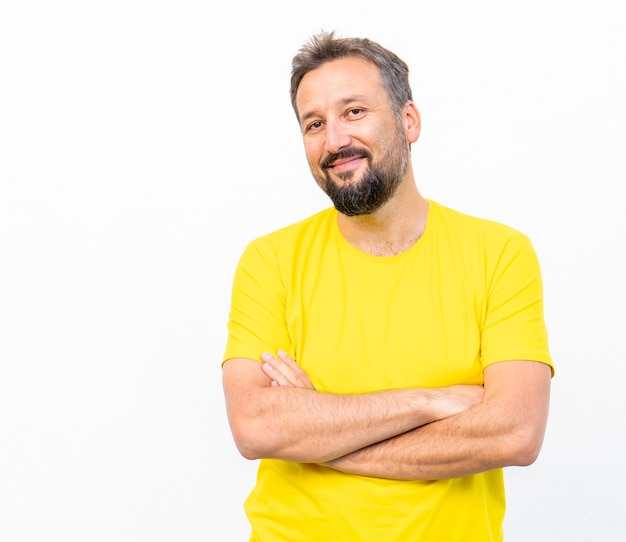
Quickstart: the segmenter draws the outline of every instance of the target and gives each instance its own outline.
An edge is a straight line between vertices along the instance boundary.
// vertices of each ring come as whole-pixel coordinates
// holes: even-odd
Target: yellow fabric
[[[262,352],[283,348],[292,354],[310,377],[317,390],[338,393],[356,393],[403,387],[429,387],[483,382],[483,368],[492,363],[508,360],[534,360],[551,364],[543,315],[541,278],[538,262],[529,240],[521,233],[499,223],[473,218],[430,201],[427,226],[423,236],[410,250],[392,257],[373,257],[350,246],[338,231],[336,210],[330,208],[304,221],[255,240],[246,248],[235,274],[228,339],[224,360],[241,357],[259,360]],[[467,477],[438,481],[397,481],[342,474],[322,466],[261,459],[256,486],[245,503],[254,541],[403,541],[449,541],[478,542],[501,541],[505,501],[502,470],[498,470]]]

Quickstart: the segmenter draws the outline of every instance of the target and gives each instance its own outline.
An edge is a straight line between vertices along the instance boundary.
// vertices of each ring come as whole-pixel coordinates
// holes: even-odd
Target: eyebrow
[[[342,106],[346,106],[354,102],[362,102],[367,100],[366,96],[362,95],[352,95],[354,96],[347,97],[337,101],[335,105]],[[302,124],[306,121],[312,118],[319,116],[317,112],[314,110],[303,115],[300,119],[300,124]]]

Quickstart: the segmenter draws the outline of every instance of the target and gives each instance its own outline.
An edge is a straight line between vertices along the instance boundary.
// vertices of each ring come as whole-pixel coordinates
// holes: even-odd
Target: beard
[[[409,151],[402,134],[402,139],[395,140],[380,161],[373,164],[371,154],[365,149],[351,147],[344,149],[338,153],[329,155],[322,164],[322,174],[315,175],[318,183],[331,200],[335,208],[341,213],[347,216],[369,215],[381,208],[395,193],[403,178],[408,165]],[[329,172],[330,164],[339,159],[347,158],[353,156],[362,156],[366,158],[369,165],[362,178],[351,183],[339,184],[332,179]],[[337,175],[342,181],[350,181],[354,175],[354,171],[348,171]]]

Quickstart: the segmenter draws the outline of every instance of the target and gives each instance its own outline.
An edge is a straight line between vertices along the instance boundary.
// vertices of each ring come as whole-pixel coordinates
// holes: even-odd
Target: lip
[[[336,171],[341,171],[353,167],[361,162],[365,158],[362,156],[356,155],[358,156],[354,156],[338,159],[330,164],[327,169],[332,169]]]

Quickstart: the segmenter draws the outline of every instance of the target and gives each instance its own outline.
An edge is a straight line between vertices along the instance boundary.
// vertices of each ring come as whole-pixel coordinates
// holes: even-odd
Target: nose
[[[326,124],[326,151],[333,154],[338,152],[342,149],[349,146],[352,141],[347,129],[346,123],[339,120],[329,120]]]

